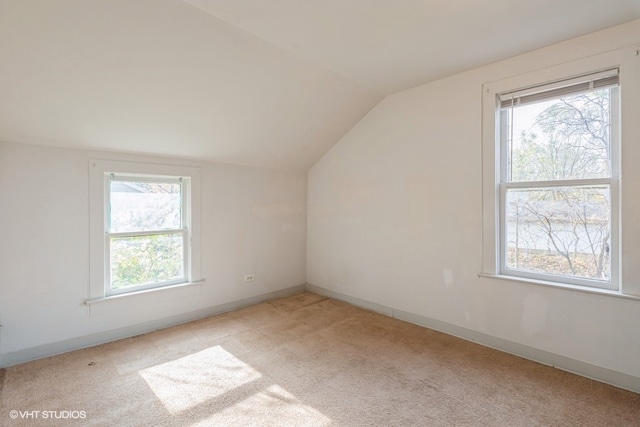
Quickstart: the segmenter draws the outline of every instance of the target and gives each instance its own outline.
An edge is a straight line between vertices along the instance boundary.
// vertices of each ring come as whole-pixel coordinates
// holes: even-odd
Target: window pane
[[[597,178],[607,178],[611,176],[610,147],[611,121],[610,107],[611,101],[611,92],[618,88],[607,88],[568,96],[561,98],[502,109],[503,138],[508,140],[507,161],[509,168],[508,180],[514,182]]]
[[[129,237],[112,237],[110,243],[111,275],[111,289],[118,289],[145,284],[166,282],[180,279],[184,277],[184,266],[183,259],[184,253],[182,233]]]
[[[506,268],[526,271],[607,281],[610,281],[610,193],[608,185],[596,187],[562,187],[523,189],[508,189],[506,196]]]
[[[121,232],[173,229],[181,228],[181,183],[165,183],[122,181],[110,181],[111,225],[110,233]]]

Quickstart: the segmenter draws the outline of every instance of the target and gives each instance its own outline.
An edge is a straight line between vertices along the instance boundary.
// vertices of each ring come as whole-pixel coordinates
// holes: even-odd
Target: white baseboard
[[[454,336],[546,365],[634,392],[640,394],[640,378],[634,376],[598,366],[527,346],[479,332],[434,319],[385,306],[326,289],[312,284],[307,284],[306,289],[311,292],[326,296],[405,321]]]
[[[302,284],[293,287],[210,307],[200,310],[133,325],[126,327],[83,336],[39,346],[29,348],[10,353],[0,355],[0,369],[22,363],[67,352],[97,345],[170,327],[245,307],[267,301],[301,292],[306,289],[306,285]]]

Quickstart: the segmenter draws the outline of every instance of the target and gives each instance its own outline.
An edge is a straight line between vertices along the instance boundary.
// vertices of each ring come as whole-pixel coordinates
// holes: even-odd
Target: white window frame
[[[201,272],[201,247],[200,228],[201,224],[200,211],[201,202],[200,189],[200,169],[196,167],[91,159],[90,167],[90,284],[88,301],[93,302],[100,300],[148,291],[202,283]],[[135,233],[110,233],[110,182],[113,180],[125,181],[174,182],[182,181],[181,201],[182,205],[182,230],[184,249],[184,277],[176,280],[126,287],[119,289],[111,289],[110,278],[110,237],[116,235],[140,234],[149,235],[149,232]],[[157,231],[162,234],[168,231]]]
[[[628,232],[640,232],[640,226],[636,225],[637,212],[627,201],[635,198],[632,186],[626,188],[623,182],[639,182],[640,172],[637,166],[625,167],[625,164],[637,164],[640,160],[640,151],[634,147],[634,139],[640,135],[640,126],[633,113],[640,105],[640,92],[638,47],[634,46],[614,50],[582,59],[484,84],[482,105],[483,119],[482,151],[483,161],[483,251],[481,276],[588,291],[628,296],[640,296],[640,245]],[[504,216],[504,194],[506,186],[501,179],[504,165],[500,143],[500,94],[562,81],[610,69],[619,69],[620,118],[619,135],[619,145],[612,155],[614,174],[610,182],[612,199],[611,283],[603,287],[603,282],[573,280],[561,276],[515,272],[504,268],[505,264],[501,249],[504,242],[501,231],[505,225],[500,221]],[[626,235],[620,232],[624,228]]]

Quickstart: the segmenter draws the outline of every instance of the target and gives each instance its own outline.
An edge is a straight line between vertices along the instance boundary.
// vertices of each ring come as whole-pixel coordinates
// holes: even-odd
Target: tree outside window
[[[568,94],[501,108],[501,121],[503,140],[503,170],[507,173],[502,177],[503,219],[503,254],[505,269],[610,282],[611,269],[612,185],[612,105],[617,97],[617,86]]]

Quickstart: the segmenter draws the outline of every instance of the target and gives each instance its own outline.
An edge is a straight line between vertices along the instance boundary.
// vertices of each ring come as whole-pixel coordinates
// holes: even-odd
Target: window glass
[[[568,96],[504,109],[503,118],[507,127],[510,155],[508,161],[508,175],[510,181],[533,181],[602,178],[611,176],[610,159],[611,116],[610,109],[612,89],[608,88]]]
[[[506,194],[506,268],[557,275],[578,277],[597,280],[610,280],[610,255],[611,215],[609,189],[607,185],[597,187],[562,187],[509,189]]]
[[[148,230],[160,230],[181,228],[181,195],[182,187],[181,183],[124,181],[118,180],[110,180],[110,232],[130,232]]]
[[[107,252],[109,261],[107,267],[109,292],[115,293],[136,289],[186,282],[185,245],[187,230],[183,223],[183,181],[179,178],[166,178],[149,176],[138,179],[130,179],[125,175],[119,176],[107,175],[109,191],[109,208],[106,213],[108,226]]]
[[[182,234],[163,234],[146,236],[124,237],[112,237],[110,242],[111,278],[110,282],[111,289],[115,290],[142,285],[174,281],[184,277],[184,270],[183,255],[184,251]]]
[[[614,214],[612,144],[617,125],[614,120],[618,91],[617,76],[605,79],[606,87],[593,88],[593,81],[572,86],[548,90],[532,88],[532,94],[510,99],[508,95],[501,95],[500,123],[501,171],[500,175],[501,219],[501,264],[503,273],[594,286],[611,287],[612,219]]]

